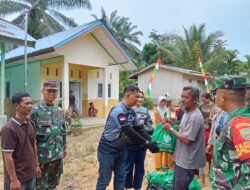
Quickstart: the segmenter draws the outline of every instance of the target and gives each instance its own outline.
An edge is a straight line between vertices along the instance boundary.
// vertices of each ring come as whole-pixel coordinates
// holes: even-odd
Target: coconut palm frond
[[[64,10],[70,10],[78,8],[86,8],[90,10],[91,8],[92,10],[92,8],[91,4],[89,0],[47,0],[48,4],[48,8],[53,9],[59,10],[57,9]]]
[[[68,27],[76,27],[77,25],[72,18],[70,18],[66,16],[59,12],[52,10],[49,9],[48,12],[51,16],[59,21],[64,25]]]
[[[7,16],[17,13],[21,13],[30,8],[28,5],[21,3],[13,1],[0,1],[0,16]]]

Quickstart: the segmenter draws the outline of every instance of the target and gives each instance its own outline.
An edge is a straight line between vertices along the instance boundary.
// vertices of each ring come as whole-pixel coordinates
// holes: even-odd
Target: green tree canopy
[[[250,81],[250,55],[245,55],[245,56],[247,60],[245,64],[245,71],[247,74],[248,81]]]
[[[141,45],[141,43],[138,37],[143,35],[144,34],[140,31],[134,31],[139,27],[131,23],[129,19],[130,18],[118,16],[117,14],[117,10],[113,11],[108,17],[104,9],[102,7],[101,11],[101,15],[100,19],[104,20],[103,21],[110,29],[116,37],[125,50],[129,53],[130,56],[135,56],[135,57],[139,56],[140,52],[140,50],[135,46],[137,45]],[[92,15],[95,19],[99,19],[96,15]]]
[[[197,27],[196,25],[193,25],[187,29],[187,28],[183,27],[184,31],[184,37],[183,37],[179,35],[175,35],[175,43],[170,43],[162,44],[160,48],[167,56],[170,61],[175,65],[179,67],[196,70],[199,70],[199,66],[197,62],[199,56],[201,56],[203,60],[203,64],[206,65],[206,62],[210,61],[212,58],[213,54],[214,46],[223,35],[224,34],[220,31],[214,32],[208,35],[206,35],[205,30],[205,24],[202,24]]]
[[[206,65],[207,71],[213,75],[226,75],[224,74],[233,75],[238,75],[245,71],[246,65],[246,64],[241,61],[237,58],[238,54],[238,51],[236,50],[227,50],[223,47],[218,47],[214,52],[213,57]]]
[[[25,22],[25,12],[29,11],[28,12],[28,33],[32,36],[37,39],[51,34],[65,30],[65,27],[74,27],[77,25],[72,18],[70,18],[59,12],[61,10],[69,10],[79,8],[84,8],[91,9],[91,5],[89,0],[30,0],[8,0],[0,1],[0,16],[7,16],[18,13],[18,15],[12,22],[24,28]]]
[[[158,58],[158,49],[157,45],[152,43],[147,43],[149,44],[145,44],[141,53],[141,57],[143,61],[144,63],[145,61],[145,65],[149,65],[153,63],[157,63],[156,62]]]

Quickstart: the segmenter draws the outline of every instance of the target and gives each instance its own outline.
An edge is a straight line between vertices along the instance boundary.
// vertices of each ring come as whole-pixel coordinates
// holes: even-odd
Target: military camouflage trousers
[[[64,160],[60,159],[48,163],[40,164],[41,174],[42,172],[41,178],[36,180],[36,190],[51,190],[56,189],[56,187],[59,183],[61,175],[63,172],[63,161]]]

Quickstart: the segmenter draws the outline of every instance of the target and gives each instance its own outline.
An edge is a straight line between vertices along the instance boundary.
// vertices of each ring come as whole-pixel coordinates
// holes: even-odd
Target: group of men
[[[43,190],[48,190],[55,189],[59,182],[63,167],[63,159],[66,155],[66,135],[63,112],[61,108],[57,106],[53,103],[57,96],[57,84],[52,82],[45,82],[42,89],[43,99],[32,107],[32,100],[28,93],[18,93],[12,97],[12,101],[15,108],[15,115],[5,124],[0,133],[4,164],[4,190],[30,190],[34,189]],[[210,177],[212,189],[227,189],[242,190],[250,189],[250,104],[246,105],[245,101],[250,102],[250,90],[246,90],[246,80],[242,77],[236,77],[232,78],[225,78],[219,79],[216,83],[216,105],[229,114],[228,118],[221,132],[216,141],[214,148],[214,153]],[[123,190],[125,181],[126,146],[129,139],[147,148],[153,153],[158,152],[157,142],[152,142],[150,137],[138,121],[135,112],[132,108],[137,102],[139,89],[135,85],[130,85],[124,88],[123,99],[111,109],[102,135],[99,142],[97,154],[99,163],[99,174],[96,186],[96,190],[105,190],[111,180],[112,172],[114,172],[113,188],[116,190]],[[174,190],[183,190],[187,189],[198,169],[205,166],[204,120],[200,111],[197,107],[197,103],[199,99],[199,90],[194,87],[184,87],[182,93],[181,98],[185,111],[177,131],[172,126],[172,122],[168,121],[162,122],[163,129],[168,131],[174,135],[177,139],[174,155],[175,166],[174,183]]]
[[[4,164],[4,190],[50,190],[55,189],[59,182],[63,169],[63,159],[66,155],[66,133],[64,119],[64,115],[62,109],[53,103],[57,96],[57,84],[53,82],[45,82],[42,89],[43,99],[32,107],[32,100],[29,94],[23,92],[15,94],[12,98],[12,102],[15,108],[15,114],[3,127],[0,133]]]
[[[210,177],[212,189],[222,189],[245,190],[250,189],[250,103],[246,105],[246,101],[250,102],[250,86],[247,86],[245,77],[224,77],[216,80],[216,95],[215,99],[216,105],[229,114],[224,126],[216,141]],[[114,179],[113,184],[115,190],[123,190],[125,181],[125,177],[126,143],[129,138],[142,145],[149,148],[150,152],[158,152],[157,144],[150,142],[151,138],[144,135],[143,128],[138,122],[131,107],[135,105],[139,89],[134,86],[130,86],[124,89],[123,100],[112,108],[109,115],[102,135],[98,147],[99,175],[96,187],[96,190],[105,190],[111,179],[112,173],[114,170]],[[204,138],[204,118],[197,105],[199,98],[199,89],[190,86],[183,88],[181,98],[185,111],[180,124],[178,130],[174,130],[172,121],[166,121],[162,122],[163,129],[168,131],[174,135],[177,139],[176,145],[173,158],[175,163],[174,170],[174,190],[187,190],[195,174],[199,174],[199,168],[203,168],[206,163],[206,150]]]

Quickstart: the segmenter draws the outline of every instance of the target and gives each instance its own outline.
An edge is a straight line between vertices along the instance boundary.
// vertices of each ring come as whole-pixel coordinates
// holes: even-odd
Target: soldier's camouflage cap
[[[246,78],[242,76],[228,77],[230,76],[225,76],[218,78],[215,83],[216,87],[214,90],[219,89],[230,89],[234,90],[239,89],[245,89],[247,85],[246,82]]]
[[[58,90],[58,84],[56,82],[46,81],[48,82],[44,82],[43,85],[43,89],[48,90]]]

